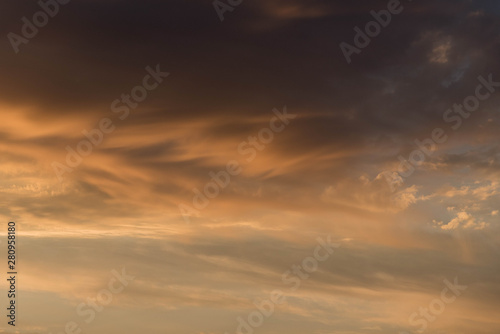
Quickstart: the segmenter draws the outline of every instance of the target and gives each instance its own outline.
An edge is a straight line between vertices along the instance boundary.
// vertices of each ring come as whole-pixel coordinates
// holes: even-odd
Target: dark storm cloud
[[[435,113],[436,98],[453,100],[459,93],[456,88],[446,91],[439,84],[479,45],[489,45],[490,52],[475,54],[467,80],[486,70],[492,73],[496,64],[491,54],[499,47],[492,42],[497,39],[494,20],[486,9],[482,21],[466,14],[483,8],[478,3],[474,5],[444,1],[405,4],[406,10],[348,66],[345,62],[338,46],[340,41],[351,41],[354,35],[353,27],[369,20],[369,9],[381,9],[387,4],[383,1],[350,4],[321,1],[312,3],[294,2],[303,7],[320,7],[326,14],[317,18],[283,18],[270,15],[263,1],[240,6],[224,23],[219,22],[209,1],[147,1],[139,6],[134,1],[70,2],[60,12],[28,45],[22,45],[19,55],[13,53],[5,38],[2,50],[2,72],[7,74],[1,83],[6,101],[34,105],[58,114],[76,112],[107,112],[111,101],[137,84],[142,77],[145,66],[160,63],[163,69],[172,72],[172,76],[150,104],[163,109],[163,118],[192,117],[201,114],[235,114],[264,113],[270,106],[288,104],[299,108],[335,114],[351,109],[383,128],[386,119],[401,119],[401,113],[414,121],[428,121],[424,115]],[[449,64],[441,65],[428,64],[427,57],[436,39],[427,41],[422,36],[428,33],[453,38]],[[5,33],[19,30],[22,16],[28,16],[38,9],[35,4],[7,3],[4,8],[11,13],[1,25]],[[278,26],[262,31],[249,29],[248,24],[259,20],[281,22]],[[384,115],[377,115],[375,111],[380,103],[388,109]],[[394,88],[398,98],[382,93],[388,87]],[[276,8],[288,5],[277,1]],[[401,120],[396,126],[405,125]]]

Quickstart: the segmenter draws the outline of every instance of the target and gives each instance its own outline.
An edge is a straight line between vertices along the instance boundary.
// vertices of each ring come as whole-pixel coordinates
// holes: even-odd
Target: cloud
[[[391,189],[383,170],[398,170],[400,154],[406,156],[437,126],[449,130],[442,113],[475,90],[479,74],[500,80],[498,65],[498,6],[492,1],[459,2],[448,0],[404,3],[405,9],[348,67],[338,45],[354,39],[354,28],[372,20],[370,10],[382,10],[388,3],[306,0],[244,2],[221,24],[210,1],[109,0],[71,2],[16,55],[5,38],[2,49],[0,115],[0,217],[19,222],[26,304],[23,320],[29,333],[61,330],[65,322],[75,315],[75,306],[104,287],[111,269],[125,266],[137,274],[137,280],[87,331],[97,334],[142,332],[146,323],[151,334],[223,333],[235,328],[237,317],[254,309],[253,301],[275,288],[285,289],[280,274],[312,253],[316,237],[330,234],[346,245],[284,304],[262,333],[365,333],[406,331],[408,315],[435,297],[441,280],[461,274],[472,292],[436,323],[436,331],[495,334],[500,326],[493,313],[498,307],[498,218],[500,150],[498,143],[498,93],[491,96],[449,139],[409,178],[398,178]],[[210,179],[210,172],[223,170],[229,160],[239,160],[244,170],[188,225],[178,211],[178,203],[191,204],[194,188],[202,188]],[[117,128],[60,183],[50,163],[66,161],[67,149],[85,138],[81,131],[93,128],[102,117],[112,118]],[[146,67],[158,64],[172,75],[122,122],[111,109],[111,102],[141,83]],[[284,105],[299,116],[249,163],[238,151],[238,145],[268,125],[273,109]],[[21,30],[22,18],[39,9],[37,3],[5,2],[0,26],[4,33]]]
[[[479,230],[485,229],[489,225],[484,222],[476,221],[478,220],[468,213],[463,211],[457,213],[455,218],[454,218],[449,222],[445,224],[441,222],[437,223],[441,229],[446,230],[454,230],[459,228],[470,229],[468,228]]]

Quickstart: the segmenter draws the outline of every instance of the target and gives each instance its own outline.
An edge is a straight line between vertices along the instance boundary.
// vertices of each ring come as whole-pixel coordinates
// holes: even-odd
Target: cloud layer
[[[6,37],[0,44],[0,119],[0,217],[18,222],[21,255],[20,333],[60,333],[67,321],[83,322],[76,312],[77,306],[107,286],[112,270],[124,268],[137,278],[82,330],[93,333],[234,333],[238,319],[255,310],[254,301],[266,298],[273,289],[285,290],[287,299],[257,332],[338,334],[395,333],[419,329],[409,323],[409,316],[440,296],[444,280],[458,279],[469,288],[434,321],[429,323],[429,333],[497,334],[500,327],[494,311],[498,308],[499,190],[498,91],[494,93],[454,131],[442,114],[475,92],[479,75],[500,82],[498,4],[494,1],[423,1],[402,3],[404,10],[348,65],[338,44],[353,43],[356,26],[362,27],[373,18],[369,11],[387,8],[386,1],[244,1],[220,21],[211,1],[144,1],[106,0],[69,3],[16,54]],[[342,247],[294,292],[282,279],[282,274],[310,255],[316,245],[316,238],[330,235]],[[66,164],[67,146],[76,150],[86,131],[98,128],[102,118],[109,118],[116,128],[60,181],[52,163]],[[185,221],[178,204],[194,207],[193,197],[211,181],[210,173],[222,171],[235,159],[243,170],[208,205]],[[394,173],[418,146],[414,143],[431,137],[434,128],[442,128],[449,137],[410,176],[387,183],[387,172]],[[143,83],[147,65],[171,74],[121,121],[111,104]],[[253,141],[283,107],[296,116],[262,148],[254,145],[255,159],[241,153],[240,143]],[[30,18],[40,9],[37,3],[4,2],[0,30],[20,34],[23,16]]]

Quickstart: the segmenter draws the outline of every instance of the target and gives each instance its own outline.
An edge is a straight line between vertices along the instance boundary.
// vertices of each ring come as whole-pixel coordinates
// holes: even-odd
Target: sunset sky
[[[408,334],[498,334],[500,298],[500,115],[500,2],[493,0],[401,0],[399,11],[364,47],[356,46],[355,36],[374,16],[398,1],[272,0],[224,0],[214,4],[211,0],[60,0],[57,12],[30,38],[23,37],[23,16],[29,21],[43,8],[35,1],[0,1],[0,88],[0,205],[1,229],[0,333],[63,334],[70,322],[79,325],[74,334]],[[18,223],[18,290],[16,327],[7,325],[6,237],[8,221]],[[123,273],[133,277],[101,310],[80,315],[82,303],[99,302],[97,296]],[[283,300],[259,326],[242,325],[275,290],[283,292]],[[329,256],[304,277],[293,273],[293,265],[303,266],[319,250]],[[226,186],[219,186],[212,175],[230,175]],[[358,50],[346,58],[343,42]],[[26,41],[13,47],[11,33]],[[421,312],[444,305],[437,315]],[[89,155],[66,159],[90,147]],[[84,133],[95,133],[91,145]],[[146,91],[142,101],[132,100]]]

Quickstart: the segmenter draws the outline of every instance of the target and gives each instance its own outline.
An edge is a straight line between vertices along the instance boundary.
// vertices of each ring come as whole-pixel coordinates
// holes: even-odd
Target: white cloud
[[[441,229],[446,230],[454,230],[460,227],[467,229],[472,229],[481,230],[488,226],[488,224],[484,222],[479,222],[471,215],[464,211],[460,211],[462,212],[458,212],[456,217],[446,224],[443,225],[441,221],[439,224]]]

